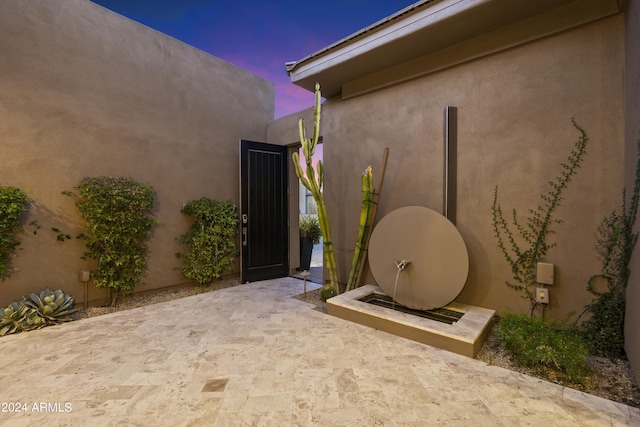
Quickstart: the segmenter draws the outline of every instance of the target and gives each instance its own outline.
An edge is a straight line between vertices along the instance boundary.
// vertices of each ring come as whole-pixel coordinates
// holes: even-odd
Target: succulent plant
[[[52,291],[47,289],[39,293],[39,295],[31,293],[28,299],[18,302],[14,302],[4,309],[0,309],[0,336],[4,336],[13,333],[41,328],[49,324],[56,324],[70,319],[64,318],[78,310],[73,308],[74,302],[73,298],[60,290]]]
[[[2,336],[14,333],[19,329],[24,318],[27,307],[25,307],[23,303],[14,302],[4,309],[0,309],[0,336]]]
[[[46,323],[56,324],[68,320],[64,318],[78,310],[73,308],[74,302],[73,298],[69,295],[65,294],[61,289],[54,291],[47,289],[42,291],[37,295],[32,293],[24,304],[36,311],[40,317],[44,319]]]
[[[19,326],[22,330],[27,331],[41,328],[47,325],[47,321],[40,314],[36,309],[23,305],[24,310],[24,314],[22,318]]]

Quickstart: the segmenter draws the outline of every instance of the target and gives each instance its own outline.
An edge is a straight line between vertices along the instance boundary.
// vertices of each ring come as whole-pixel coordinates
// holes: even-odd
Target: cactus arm
[[[306,133],[306,129],[304,124],[304,120],[301,118],[298,122],[299,132],[301,143],[305,141],[308,141]],[[307,151],[309,147],[303,144],[302,149],[303,147],[303,153],[305,156],[305,161],[309,152]]]
[[[319,160],[318,165],[318,182],[319,190],[321,191],[323,186],[324,176],[324,169],[322,160]]]
[[[317,145],[320,133],[321,106],[321,100],[320,85],[316,82],[315,89],[315,105],[313,109],[314,121],[314,130],[312,150],[313,148],[315,150],[316,145]]]
[[[305,178],[300,165],[299,157],[297,152],[293,152],[292,158],[294,165],[296,174],[305,188],[309,189],[311,191],[310,185],[306,178]]]

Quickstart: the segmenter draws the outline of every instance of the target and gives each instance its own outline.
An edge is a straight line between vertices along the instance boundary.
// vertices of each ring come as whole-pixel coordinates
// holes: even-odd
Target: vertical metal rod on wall
[[[443,211],[444,216],[448,219],[455,225],[456,221],[457,178],[457,107],[447,106],[444,111],[444,166]]]

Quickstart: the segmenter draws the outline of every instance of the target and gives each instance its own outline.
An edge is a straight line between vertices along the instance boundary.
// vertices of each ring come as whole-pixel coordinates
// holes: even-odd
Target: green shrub
[[[625,357],[624,342],[624,336],[625,298],[624,291],[616,287],[610,287],[608,291],[597,295],[591,303],[587,305],[586,311],[591,313],[591,317],[581,325],[584,340],[589,344],[591,350],[594,354],[612,359]]]
[[[113,304],[119,294],[130,292],[146,269],[146,257],[147,248],[145,242],[155,221],[150,217],[155,205],[156,198],[153,188],[149,185],[140,184],[132,179],[119,177],[84,177],[78,187],[76,205],[86,223],[86,232],[79,236],[86,241],[87,250],[82,259],[90,258],[97,261],[97,269],[91,273],[97,287],[107,287],[114,292],[111,303]]]
[[[11,257],[15,250],[20,243],[15,236],[22,230],[20,226],[20,216],[27,206],[27,197],[26,193],[19,189],[14,187],[4,187],[0,186],[0,279],[7,277],[12,270],[10,265]]]
[[[179,242],[188,247],[187,252],[184,256],[185,261],[181,269],[187,279],[203,284],[207,284],[221,277],[223,273],[231,271],[231,263],[237,255],[236,236],[238,228],[237,208],[233,202],[220,202],[205,198],[185,203],[181,212],[192,217],[194,221],[188,232],[178,238]]]
[[[523,366],[532,368],[543,367],[551,369],[564,376],[570,381],[580,383],[584,381],[587,370],[584,360],[589,354],[587,346],[581,337],[579,332],[575,326],[567,326],[557,321],[546,321],[542,319],[514,313],[506,313],[501,318],[498,328],[498,336],[503,346],[512,353],[518,362]]]

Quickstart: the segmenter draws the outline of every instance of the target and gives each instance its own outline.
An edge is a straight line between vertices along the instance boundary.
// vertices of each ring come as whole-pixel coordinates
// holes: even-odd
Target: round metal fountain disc
[[[462,237],[454,225],[439,213],[425,207],[411,206],[398,209],[386,215],[373,230],[369,246],[369,262],[374,278],[382,290],[399,304],[415,309],[427,310],[447,305],[456,298],[464,286],[468,275],[469,261],[467,249]],[[406,268],[399,273],[395,262],[410,261]]]

